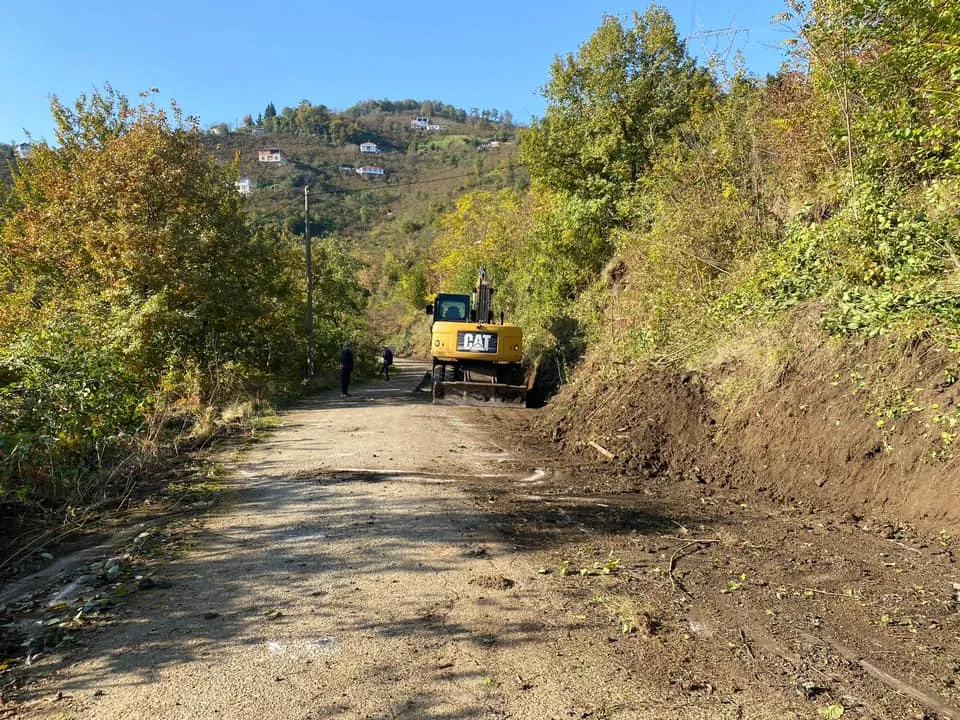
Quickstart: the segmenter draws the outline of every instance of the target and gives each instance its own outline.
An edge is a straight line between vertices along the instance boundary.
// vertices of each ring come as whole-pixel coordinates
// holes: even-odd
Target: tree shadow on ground
[[[650,500],[634,508],[621,496],[618,507],[599,507],[597,498],[515,499],[511,502],[469,504],[449,495],[427,502],[394,492],[398,485],[408,483],[462,486],[496,479],[403,472],[340,472],[292,478],[256,477],[230,499],[235,525],[215,531],[201,527],[192,538],[196,548],[184,557],[156,568],[158,586],[116,600],[110,631],[92,636],[78,628],[81,647],[55,664],[61,668],[80,658],[87,662],[65,674],[55,687],[66,696],[87,695],[106,684],[115,693],[125,686],[150,686],[163,680],[173,667],[196,662],[205,667],[230,667],[242,657],[270,663],[282,677],[283,656],[318,665],[347,651],[338,644],[351,634],[372,635],[404,644],[454,643],[480,651],[541,643],[547,624],[511,619],[505,610],[493,631],[447,617],[449,598],[439,589],[463,571],[464,563],[481,562],[490,546],[548,550],[568,540],[570,532],[623,532],[657,534],[700,519],[673,515],[668,506]],[[390,581],[413,575],[425,588],[422,594],[391,597],[386,615],[363,617],[364,598],[391,593]],[[419,697],[405,700],[404,717],[470,718],[484,716],[486,709],[443,713],[444,698]],[[409,660],[399,658],[376,671],[386,679],[409,673]],[[339,700],[308,717],[337,717]],[[469,672],[468,683],[479,688],[483,678],[480,672]],[[449,671],[435,671],[448,684],[460,681]],[[486,598],[492,613],[500,613],[500,598]],[[196,692],[212,681],[200,679]],[[268,515],[281,521],[262,523]]]

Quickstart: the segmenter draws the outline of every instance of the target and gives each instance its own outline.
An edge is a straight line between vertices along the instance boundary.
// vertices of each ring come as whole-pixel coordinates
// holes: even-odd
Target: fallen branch
[[[788,587],[806,592],[829,596],[841,597],[849,599],[857,599],[857,596],[852,594],[835,592],[795,585],[785,585]]]
[[[813,644],[832,648],[848,661],[861,667],[868,675],[892,688],[896,691],[918,702],[934,712],[950,720],[960,720],[960,709],[956,708],[945,703],[940,697],[919,689],[882,670],[839,643],[835,641],[817,637],[806,633],[800,633],[803,637]]]
[[[922,550],[915,548],[909,546],[903,543],[893,539],[888,539],[888,541],[905,549],[914,552],[918,554],[923,555]]]
[[[748,642],[744,631],[741,628],[739,631],[739,637],[742,644],[745,649],[748,656],[751,661],[755,661],[755,657]]]
[[[588,444],[609,460],[613,460],[615,457],[615,455],[594,441],[590,440]]]
[[[681,557],[684,550],[695,547],[699,550],[704,545],[719,543],[719,538],[711,539],[696,539],[685,544],[676,549],[671,556],[668,570],[670,578],[674,586],[681,592],[689,597],[691,597],[689,592],[685,589],[680,581],[675,574],[677,560]]]

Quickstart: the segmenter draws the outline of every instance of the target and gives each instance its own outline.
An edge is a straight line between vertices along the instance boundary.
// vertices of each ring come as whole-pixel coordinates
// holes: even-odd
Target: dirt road
[[[23,714],[33,717],[120,718],[399,718],[578,717],[598,706],[635,707],[635,695],[606,651],[572,646],[567,637],[573,627],[542,594],[543,577],[529,557],[513,548],[457,486],[466,479],[494,475],[499,483],[521,482],[527,473],[458,408],[436,408],[409,392],[425,367],[403,363],[391,381],[356,387],[352,398],[326,394],[285,415],[282,426],[264,443],[231,465],[240,490],[228,507],[203,521],[191,553],[166,565],[159,575],[168,585],[130,596],[113,628],[85,639],[90,644],[33,691]]]
[[[155,582],[123,598],[112,625],[81,634],[82,644],[67,655],[50,654],[37,661],[43,678],[27,688],[18,715],[42,718],[470,719],[475,718],[954,718],[960,635],[948,538],[932,544],[898,529],[870,528],[859,518],[837,521],[800,508],[771,507],[728,490],[662,478],[610,478],[601,462],[577,467],[532,437],[531,412],[440,407],[410,393],[425,367],[406,362],[392,380],[357,387],[352,398],[323,394],[283,416],[283,424],[261,444],[231,460],[232,499],[188,528],[192,547],[158,569]]]

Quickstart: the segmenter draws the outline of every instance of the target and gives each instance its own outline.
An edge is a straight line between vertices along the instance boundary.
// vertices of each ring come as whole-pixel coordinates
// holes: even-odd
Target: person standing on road
[[[382,364],[381,373],[385,376],[385,380],[389,381],[389,370],[393,360],[393,355],[391,349],[385,346],[382,356]]]
[[[354,366],[354,358],[351,341],[347,341],[341,354],[340,366],[341,378],[341,388],[343,396],[349,396],[348,388],[349,388],[350,377]]]

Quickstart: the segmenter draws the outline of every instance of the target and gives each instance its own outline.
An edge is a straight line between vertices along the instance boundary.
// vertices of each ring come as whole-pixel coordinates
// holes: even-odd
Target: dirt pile
[[[624,489],[654,475],[665,475],[670,479],[726,486],[766,493],[776,500],[835,512],[853,519],[868,517],[890,523],[907,522],[932,533],[960,531],[956,435],[960,428],[960,385],[955,356],[928,345],[905,346],[892,339],[876,339],[858,346],[837,347],[815,332],[797,334],[795,327],[788,333],[742,339],[703,362],[699,370],[653,365],[626,369],[614,380],[603,380],[600,366],[587,364],[539,418],[539,431],[565,451],[594,460],[605,460],[620,470]]]

